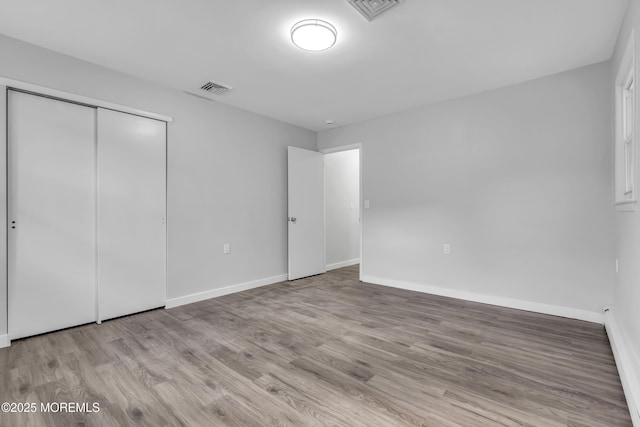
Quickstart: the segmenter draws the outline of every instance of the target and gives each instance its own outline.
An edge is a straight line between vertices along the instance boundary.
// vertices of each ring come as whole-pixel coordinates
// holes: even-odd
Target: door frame
[[[359,280],[362,281],[363,271],[363,239],[364,205],[363,200],[364,200],[362,188],[363,190],[363,143],[356,143],[354,144],[344,145],[326,148],[318,150],[321,153],[328,154],[357,149],[359,150],[359,209],[360,216],[359,227],[359,250],[360,254]],[[324,198],[326,202],[326,185],[325,190]],[[325,208],[325,224],[326,222],[326,206]],[[325,241],[326,239],[326,225],[325,227]],[[325,245],[325,252],[326,250],[326,243]]]

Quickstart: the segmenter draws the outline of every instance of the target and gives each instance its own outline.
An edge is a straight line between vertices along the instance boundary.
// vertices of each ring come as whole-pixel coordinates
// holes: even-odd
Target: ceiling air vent
[[[370,21],[395,6],[396,6],[402,2],[402,0],[347,0],[363,17]]]
[[[229,91],[233,89],[232,87],[210,81],[201,86],[200,89],[209,93],[212,94],[218,95],[222,95]]]

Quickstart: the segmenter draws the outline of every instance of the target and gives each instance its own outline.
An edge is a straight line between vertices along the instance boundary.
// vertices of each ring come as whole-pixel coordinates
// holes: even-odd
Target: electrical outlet
[[[451,244],[447,243],[446,242],[443,246],[443,254],[446,255],[451,255]]]
[[[364,203],[364,209],[369,209],[370,207],[370,202],[369,200],[365,200]]]
[[[615,272],[618,273],[619,273],[619,259],[616,259],[615,262]]]
[[[226,254],[230,254],[230,243],[229,245],[228,243],[223,245],[223,253]]]

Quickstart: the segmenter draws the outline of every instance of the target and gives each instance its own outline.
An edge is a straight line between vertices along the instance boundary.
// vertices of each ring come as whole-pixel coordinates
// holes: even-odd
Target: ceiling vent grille
[[[364,17],[369,21],[371,21],[378,16],[392,8],[400,4],[403,0],[348,0],[349,3]]]
[[[200,88],[200,89],[211,94],[220,95],[222,95],[233,89],[232,87],[210,81],[203,84]]]

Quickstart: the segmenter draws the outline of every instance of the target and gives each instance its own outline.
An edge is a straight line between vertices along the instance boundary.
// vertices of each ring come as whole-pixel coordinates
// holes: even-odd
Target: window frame
[[[614,173],[614,188],[615,196],[614,201],[618,211],[635,211],[637,203],[636,190],[636,104],[636,75],[634,30],[632,31],[616,76],[615,85],[615,126]]]
[[[635,93],[634,88],[634,69],[630,69],[622,87],[622,116],[623,124],[622,141],[624,148],[623,152],[625,173],[624,186],[624,194],[626,199],[629,196],[633,197],[634,185],[634,167],[633,156],[634,152],[633,147],[635,133],[634,118],[635,111],[634,104]]]

